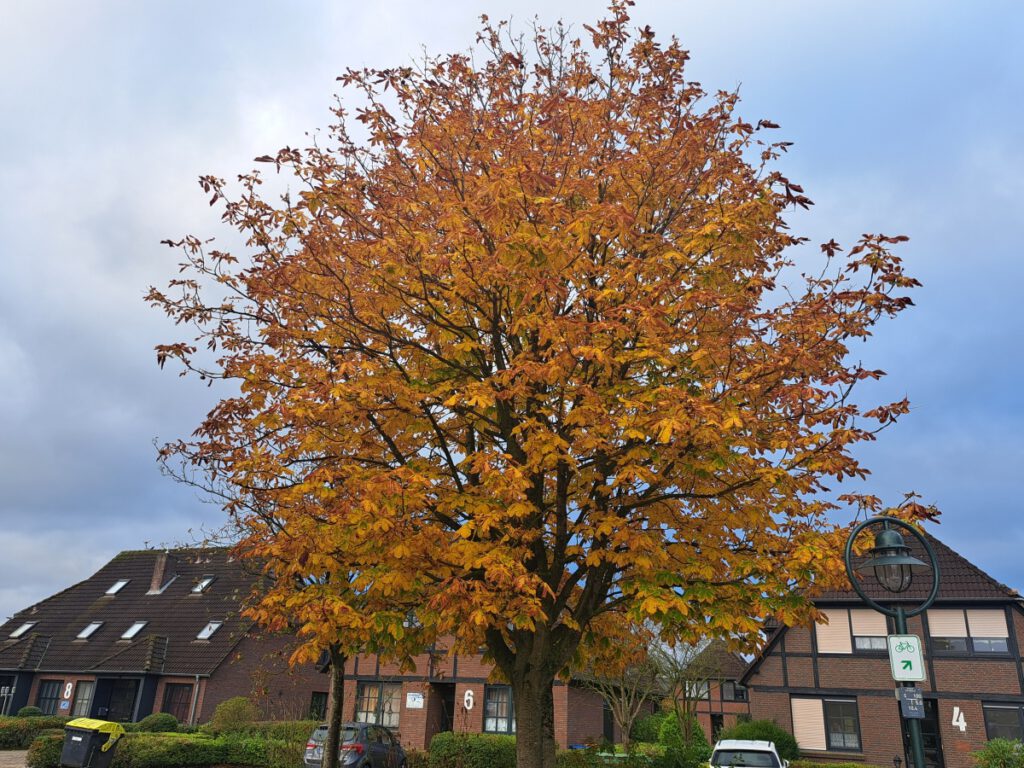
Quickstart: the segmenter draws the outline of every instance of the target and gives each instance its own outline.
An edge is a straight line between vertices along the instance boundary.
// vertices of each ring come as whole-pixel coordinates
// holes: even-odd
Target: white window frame
[[[32,621],[24,623],[12,632],[10,633],[9,638],[20,638],[39,623],[37,622]]]
[[[121,636],[121,640],[129,640],[134,638],[149,622],[144,620],[140,620],[133,623]]]
[[[209,621],[206,625],[196,636],[196,640],[209,640],[223,625],[224,621]]]
[[[76,639],[81,640],[87,640],[97,631],[103,626],[104,622],[100,621],[92,621],[77,634]]]
[[[212,575],[204,575],[193,587],[191,591],[194,594],[203,594],[212,584],[216,580],[216,576]]]
[[[114,582],[114,584],[106,590],[105,595],[111,596],[115,595],[129,583],[131,579],[119,579]]]

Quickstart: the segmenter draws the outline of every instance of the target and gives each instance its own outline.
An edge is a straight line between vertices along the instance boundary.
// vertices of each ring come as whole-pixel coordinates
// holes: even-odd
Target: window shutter
[[[978,638],[1008,638],[1008,633],[1004,610],[967,610],[967,618],[971,636]]]
[[[939,609],[926,611],[929,627],[929,632],[932,637],[968,637],[967,629],[963,611],[958,609]]]
[[[871,609],[854,609],[850,611],[853,636],[873,637],[888,636],[886,619],[884,615]]]
[[[829,653],[852,654],[852,645],[848,615],[848,611],[844,609],[830,609],[821,611],[829,620],[828,624],[816,624],[817,642],[817,649],[819,653]]]
[[[822,699],[802,698],[791,698],[791,705],[793,725],[793,733],[801,750],[827,750],[826,741]]]

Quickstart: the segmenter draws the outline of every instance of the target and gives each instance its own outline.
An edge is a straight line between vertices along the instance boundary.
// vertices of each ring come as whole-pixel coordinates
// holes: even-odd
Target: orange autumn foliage
[[[654,622],[686,643],[712,634],[754,643],[766,618],[794,624],[813,617],[807,590],[840,583],[843,528],[830,522],[832,484],[867,475],[851,450],[908,409],[906,401],[865,409],[850,396],[860,382],[883,375],[851,360],[851,347],[910,304],[906,291],[916,285],[889,248],[905,238],[868,234],[846,252],[833,241],[810,256],[784,223],[785,210],[811,201],[773,166],[787,144],[764,138],[775,124],[742,120],[734,93],[710,93],[685,77],[686,53],[674,39],[662,46],[649,29],[631,32],[625,2],[616,2],[583,43],[559,26],[519,42],[485,20],[477,59],[460,53],[426,61],[421,68],[349,71],[339,80],[363,101],[353,114],[338,106],[331,139],[259,159],[292,176],[292,194],[265,200],[258,171],[242,176],[237,198],[220,178],[203,177],[203,186],[248,244],[243,256],[213,250],[195,236],[181,240],[185,276],[148,297],[178,322],[196,325],[197,338],[159,347],[158,357],[239,386],[214,407],[191,440],[168,446],[225,488],[249,553],[273,564],[280,586],[255,610],[269,623],[297,618],[310,653],[340,639],[397,646],[406,641],[405,612],[414,605],[422,636],[452,635],[463,649],[484,645],[516,690],[520,740],[527,751],[546,726],[522,699],[547,687],[583,648],[602,648],[602,615]],[[290,579],[335,573],[334,590],[290,589]],[[853,494],[843,502],[878,504]]]

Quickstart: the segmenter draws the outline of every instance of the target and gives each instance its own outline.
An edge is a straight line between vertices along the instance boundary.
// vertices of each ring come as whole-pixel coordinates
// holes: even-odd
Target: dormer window
[[[103,624],[103,622],[92,622],[83,629],[77,634],[77,639],[84,640],[92,636]]]
[[[132,639],[147,625],[148,621],[136,621],[122,634],[121,639],[126,640]]]
[[[121,589],[129,583],[130,579],[118,579],[112,586],[106,590],[105,595],[114,595],[118,593]]]
[[[196,584],[191,591],[194,594],[200,594],[206,591],[215,580],[215,576],[209,575],[204,575]]]
[[[207,640],[214,635],[224,622],[220,621],[211,621],[201,630],[196,639],[201,640]]]
[[[25,622],[15,630],[9,634],[9,638],[19,638],[29,631],[33,627],[38,623],[36,622]]]

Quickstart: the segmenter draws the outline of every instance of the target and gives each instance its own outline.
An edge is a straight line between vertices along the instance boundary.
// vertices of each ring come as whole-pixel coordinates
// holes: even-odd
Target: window
[[[506,685],[497,685],[495,686],[485,686],[484,719],[484,731],[491,733],[503,733],[512,734],[516,733],[515,710],[511,687]]]
[[[199,581],[196,584],[191,591],[194,594],[200,594],[206,591],[215,580],[215,576],[210,575],[206,575]]]
[[[133,638],[147,625],[148,621],[136,621],[121,635],[121,639],[125,640],[129,640]]]
[[[686,697],[691,700],[708,700],[710,697],[708,681],[702,682],[687,682],[685,685],[686,693]]]
[[[197,636],[197,639],[202,640],[207,640],[214,635],[224,622],[219,621],[211,621],[201,630]]]
[[[91,622],[77,634],[77,639],[85,640],[92,636],[103,624],[103,622]]]
[[[829,749],[847,751],[860,751],[859,723],[856,700],[836,700],[824,699],[823,708],[827,745]]]
[[[395,728],[399,726],[402,683],[360,682],[357,689],[356,721],[359,722],[384,725],[390,728]]]
[[[62,686],[63,680],[41,680],[36,705],[44,715],[56,715]]]
[[[725,681],[722,685],[722,694],[723,700],[742,702],[747,701],[747,689],[743,686],[733,681]]]
[[[130,579],[118,579],[112,586],[106,590],[105,595],[114,595],[118,593],[121,589],[129,583]]]
[[[987,739],[1003,738],[1013,740],[1024,740],[1024,726],[1022,726],[1022,707],[1018,705],[995,705],[983,704],[983,709]]]
[[[20,626],[12,632],[10,633],[9,638],[18,638],[22,636],[26,633],[33,627],[38,623],[36,622],[26,622]]]
[[[885,652],[888,629],[885,615],[870,609],[833,609],[821,609],[821,613],[828,619],[828,624],[816,624],[815,630],[818,653],[848,654]]]
[[[76,684],[74,701],[72,713],[72,717],[88,717],[90,712],[91,705],[95,686],[95,683],[90,681],[81,681]]]
[[[193,684],[169,683],[165,685],[161,710],[163,712],[172,714],[182,723],[189,723],[193,691]]]
[[[930,637],[933,651],[938,654],[963,655],[1004,655],[1009,653],[1008,634],[1005,611],[997,609],[934,609],[927,612]]]
[[[878,651],[883,652],[887,651],[887,642],[886,637],[872,637],[854,636],[854,648],[858,651]]]
[[[328,692],[320,692],[314,691],[311,696],[309,715],[309,719],[317,720],[321,720],[325,719],[327,714]]]

